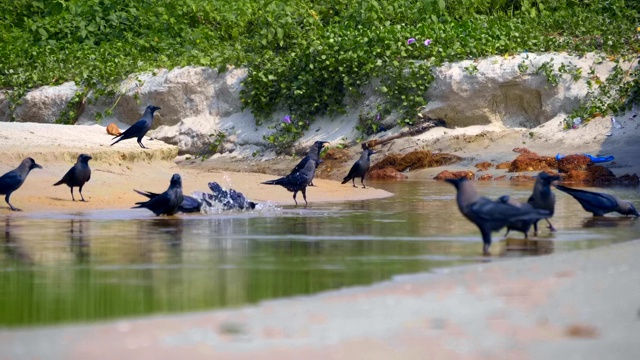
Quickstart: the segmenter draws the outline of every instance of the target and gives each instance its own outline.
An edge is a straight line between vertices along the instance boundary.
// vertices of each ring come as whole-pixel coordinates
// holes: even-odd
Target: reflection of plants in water
[[[274,298],[314,293],[347,286],[364,285],[386,280],[398,274],[409,274],[473,262],[480,253],[481,241],[477,228],[458,213],[449,184],[424,183],[380,183],[396,195],[392,198],[316,205],[304,211],[281,206],[251,213],[226,213],[214,215],[186,215],[155,218],[146,213],[125,213],[117,218],[61,220],[13,219],[9,227],[0,222],[0,245],[4,245],[7,229],[37,263],[36,267],[8,260],[7,254],[0,252],[0,289],[7,289],[0,298],[0,326],[17,326],[115,318],[129,316],[235,307]],[[555,211],[557,222],[582,233],[575,240],[575,232],[553,234],[556,251],[591,247],[636,238],[638,221],[622,222],[604,233],[600,227],[580,229],[586,215],[576,202],[558,198],[560,208],[574,211]],[[496,182],[491,184],[478,184],[480,192],[494,198],[517,185]],[[91,255],[81,260],[67,246],[71,242],[88,244],[84,248]],[[232,325],[223,329],[231,334],[241,330]],[[508,256],[530,256],[530,252],[518,251]],[[501,235],[495,233],[495,244],[502,244]]]

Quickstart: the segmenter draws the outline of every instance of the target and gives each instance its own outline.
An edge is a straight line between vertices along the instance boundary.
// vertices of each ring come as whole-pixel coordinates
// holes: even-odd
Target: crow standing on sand
[[[301,170],[278,179],[262,182],[262,184],[273,185],[279,185],[287,189],[288,191],[293,192],[293,199],[297,206],[296,196],[298,191],[301,191],[306,205],[308,205],[306,197],[306,188],[311,182],[315,174],[316,164],[316,160],[312,159],[309,159]]]
[[[151,105],[148,105],[141,119],[139,120],[121,134],[112,139],[120,138],[111,144],[111,146],[123,140],[132,138],[137,137],[137,141],[141,148],[147,149],[142,143],[143,136],[149,131],[152,125],[155,111],[159,110],[162,108]]]
[[[537,175],[532,194],[526,202],[536,209],[540,209],[549,211],[549,217],[545,218],[549,226],[550,231],[554,232],[556,230],[548,219],[552,217],[554,213],[556,199],[555,196],[551,190],[551,184],[555,181],[561,180],[559,175],[550,175],[545,172],[541,172]],[[538,221],[533,222],[534,230],[534,235],[537,235],[538,231],[537,225]]]
[[[364,179],[369,169],[370,165],[370,156],[376,152],[369,149],[365,149],[361,154],[360,158],[353,165],[350,170],[348,174],[343,180],[341,184],[345,184],[352,179],[353,187],[357,187],[355,184],[355,179],[360,177],[362,186],[362,188],[367,188],[364,184]]]
[[[532,209],[528,207],[519,208],[510,204],[499,201],[493,201],[485,197],[480,196],[472,183],[465,178],[458,179],[446,179],[445,181],[455,186],[457,193],[456,200],[459,210],[466,218],[477,226],[481,232],[483,243],[483,254],[488,255],[491,242],[491,232],[499,230],[511,222],[515,222],[520,220],[527,221],[539,220],[548,216],[548,211],[544,210]]]
[[[617,212],[623,215],[631,215],[639,217],[640,215],[632,203],[619,199],[612,195],[571,188],[560,185],[556,185],[557,189],[570,195],[579,202],[585,211],[593,213],[593,216],[603,216],[608,213],[613,212]]]
[[[5,200],[12,211],[21,211],[21,210],[12,206],[10,199],[11,194],[21,186],[32,169],[39,168],[43,168],[33,160],[30,156],[22,161],[20,165],[17,168],[6,173],[0,177],[0,195],[6,195]]]
[[[73,190],[74,187],[79,187],[79,192],[81,196],[81,201],[85,201],[82,194],[82,189],[85,183],[89,181],[91,176],[91,170],[89,166],[88,161],[92,159],[92,157],[86,154],[82,154],[78,156],[78,157],[76,162],[74,166],[69,169],[62,179],[53,185],[56,186],[63,184],[65,184],[70,187],[71,194],[72,196],[72,200],[75,201]]]
[[[316,168],[322,162],[320,159],[320,154],[323,148],[324,144],[329,143],[325,141],[316,141],[311,146],[307,154],[292,170],[289,175],[292,175],[304,169],[306,164],[309,160],[313,160],[316,164]],[[311,181],[308,186],[315,186]]]
[[[173,174],[168,189],[164,192],[158,195],[153,193],[145,193],[135,190],[133,190],[145,196],[150,197],[150,200],[143,202],[137,202],[133,208],[145,208],[153,212],[156,216],[163,215],[173,215],[177,212],[179,207],[183,202],[184,197],[182,191],[182,181],[179,174]],[[156,196],[151,197],[147,194],[156,195]]]

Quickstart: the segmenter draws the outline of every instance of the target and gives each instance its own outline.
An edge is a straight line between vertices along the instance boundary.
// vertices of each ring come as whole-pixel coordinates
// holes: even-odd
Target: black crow
[[[359,177],[361,180],[362,188],[367,188],[364,184],[364,179],[369,169],[370,165],[370,156],[376,152],[369,149],[365,149],[361,154],[360,158],[354,163],[349,172],[347,176],[343,178],[342,184],[346,183],[352,179],[353,187],[357,187],[355,184],[355,179]]]
[[[74,166],[69,169],[62,179],[53,185],[56,186],[63,184],[65,184],[70,187],[71,194],[72,196],[72,200],[75,201],[73,190],[74,187],[79,187],[79,192],[81,196],[81,201],[85,201],[82,194],[82,189],[85,183],[89,181],[91,176],[91,170],[89,166],[88,161],[92,159],[92,157],[86,154],[82,154],[78,156],[78,157],[76,162]]]
[[[184,197],[182,191],[182,181],[179,174],[174,174],[171,179],[170,184],[167,190],[159,195],[152,193],[152,197],[137,190],[133,190],[145,196],[150,197],[150,200],[143,202],[137,202],[133,208],[145,208],[150,210],[156,215],[173,215],[177,212],[179,207],[183,202]]]
[[[465,178],[458,179],[446,179],[445,181],[454,185],[457,190],[456,202],[460,211],[466,218],[477,226],[481,232],[483,243],[483,253],[488,256],[491,243],[491,231],[497,231],[511,223],[516,222],[521,220],[528,221],[545,218],[549,213],[545,210],[532,209],[528,207],[522,208],[506,203],[499,201],[493,201],[485,197],[480,196],[472,183]]]
[[[30,171],[36,168],[43,168],[33,160],[30,156],[22,161],[20,165],[17,168],[6,173],[0,177],[0,195],[6,195],[5,200],[12,211],[21,211],[21,210],[12,206],[10,199],[11,194],[19,188],[24,182]]]
[[[282,186],[292,193],[293,191],[293,199],[297,206],[296,196],[298,191],[301,191],[306,205],[308,205],[306,197],[306,188],[311,182],[315,174],[316,165],[316,161],[310,158],[306,163],[303,169],[297,172],[278,179],[262,182],[262,184],[273,185],[278,185]]]
[[[142,143],[143,136],[151,129],[154,115],[155,111],[159,110],[162,108],[151,105],[148,105],[141,119],[139,120],[121,134],[114,137],[113,139],[120,138],[111,144],[111,146],[123,140],[133,138],[137,138],[137,141],[141,148],[146,148]]]
[[[560,180],[560,176],[556,175],[550,175],[545,172],[541,172],[537,175],[532,194],[526,202],[536,209],[548,210],[550,213],[549,217],[552,217],[554,213],[556,199],[555,196],[551,190],[551,184],[555,181]],[[545,218],[549,226],[549,228],[552,232],[556,230],[551,223],[548,218]],[[538,232],[537,225],[538,221],[533,222],[534,229],[534,233],[536,236]]]
[[[571,188],[560,185],[556,185],[557,189],[570,195],[579,202],[585,211],[593,213],[593,216],[602,216],[611,212],[617,212],[623,215],[632,215],[636,217],[640,216],[633,204],[628,201],[621,200],[612,195],[601,193]]]

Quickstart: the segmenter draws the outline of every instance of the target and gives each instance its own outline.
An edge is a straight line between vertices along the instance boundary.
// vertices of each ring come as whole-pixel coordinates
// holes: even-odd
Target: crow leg
[[[305,201],[305,207],[309,205],[308,204],[306,196],[306,188],[303,188],[301,191],[303,195],[303,197]]]
[[[363,187],[363,189],[367,187],[364,185],[364,175],[361,179],[362,189]]]
[[[489,250],[490,244],[485,244],[487,243],[483,244],[483,255],[486,256],[490,256],[490,254]]]
[[[297,207],[298,204],[296,199],[297,191],[294,191],[293,196],[294,201]]]
[[[352,183],[354,188],[358,188],[357,187],[355,184],[355,178],[352,178]]]
[[[21,211],[20,209],[13,207],[9,200],[11,193],[7,194],[5,197],[6,204],[7,203],[12,211]]]
[[[535,221],[533,224],[534,230],[534,236],[537,236],[538,234],[538,230],[537,223],[539,222]]]
[[[70,187],[70,191],[72,196],[72,201],[76,201],[75,200],[73,192],[73,187]]]
[[[80,186],[79,188],[79,192],[81,196],[82,201],[81,199],[81,201],[85,202],[86,201],[83,196],[82,193],[82,187],[84,186]]]
[[[140,147],[144,149],[146,149],[148,148],[144,146],[142,142],[142,137],[141,137],[137,139],[137,141]]]
[[[482,234],[483,246],[483,255],[487,256],[490,255],[489,250],[492,241],[491,238],[491,230],[489,229],[480,228],[481,234]]]
[[[549,228],[551,232],[555,232],[556,230],[554,226],[552,225],[548,219],[544,219],[546,220],[548,224],[548,228]]]

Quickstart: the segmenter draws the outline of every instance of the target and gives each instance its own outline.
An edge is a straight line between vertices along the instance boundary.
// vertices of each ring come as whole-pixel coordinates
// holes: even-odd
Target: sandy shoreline
[[[248,198],[257,202],[270,202],[281,205],[293,205],[292,193],[279,186],[262,185],[260,182],[278,177],[273,175],[249,173],[205,171],[181,168],[174,164],[166,161],[128,163],[120,165],[113,165],[90,161],[92,172],[92,179],[82,188],[86,202],[72,201],[69,189],[66,185],[53,186],[73,164],[58,161],[43,163],[36,159],[45,168],[33,170],[22,187],[11,196],[12,204],[26,213],[60,211],[80,211],[114,209],[129,209],[144,198],[132,190],[136,189],[162,193],[168,186],[172,173],[180,173],[183,180],[183,192],[190,195],[195,191],[209,192],[207,182],[216,181],[226,188],[232,188],[243,193]],[[311,206],[318,202],[352,201],[391,196],[387,191],[373,188],[362,189],[330,180],[315,179],[315,187],[308,187],[307,198]],[[12,213],[2,199],[0,206],[0,214],[8,214]],[[297,198],[300,206],[304,206],[303,195],[299,192]],[[1,172],[11,170],[2,163]],[[78,188],[74,188],[74,196],[79,200]]]
[[[117,209],[127,209],[144,198],[132,190],[136,189],[161,193],[167,188],[172,174],[179,173],[183,180],[183,192],[188,195],[196,191],[208,191],[208,182],[215,181],[225,188],[232,188],[243,193],[250,200],[261,202],[267,201],[281,205],[294,205],[292,194],[279,186],[263,185],[259,182],[280,177],[275,175],[233,171],[217,171],[215,165],[205,168],[194,166],[180,166],[173,162],[179,151],[176,147],[159,141],[144,140],[149,150],[140,149],[134,139],[109,146],[112,138],[102,126],[72,126],[26,123],[3,123],[0,132],[0,174],[15,168],[25,156],[34,158],[44,168],[33,170],[21,188],[11,195],[12,204],[27,213],[46,211],[71,211]],[[375,188],[357,189],[332,180],[318,179],[313,182],[318,186],[307,188],[307,199],[311,205],[316,202],[353,201],[391,196],[393,194]],[[64,185],[53,187],[53,183],[57,182],[75,162],[80,153],[90,154],[93,158],[89,163],[92,170],[91,180],[83,187],[83,194],[87,202],[71,201],[70,189]],[[2,199],[0,203],[0,214],[12,213]],[[299,205],[304,205],[302,194],[298,192]],[[77,187],[74,191],[76,199],[80,199]]]

